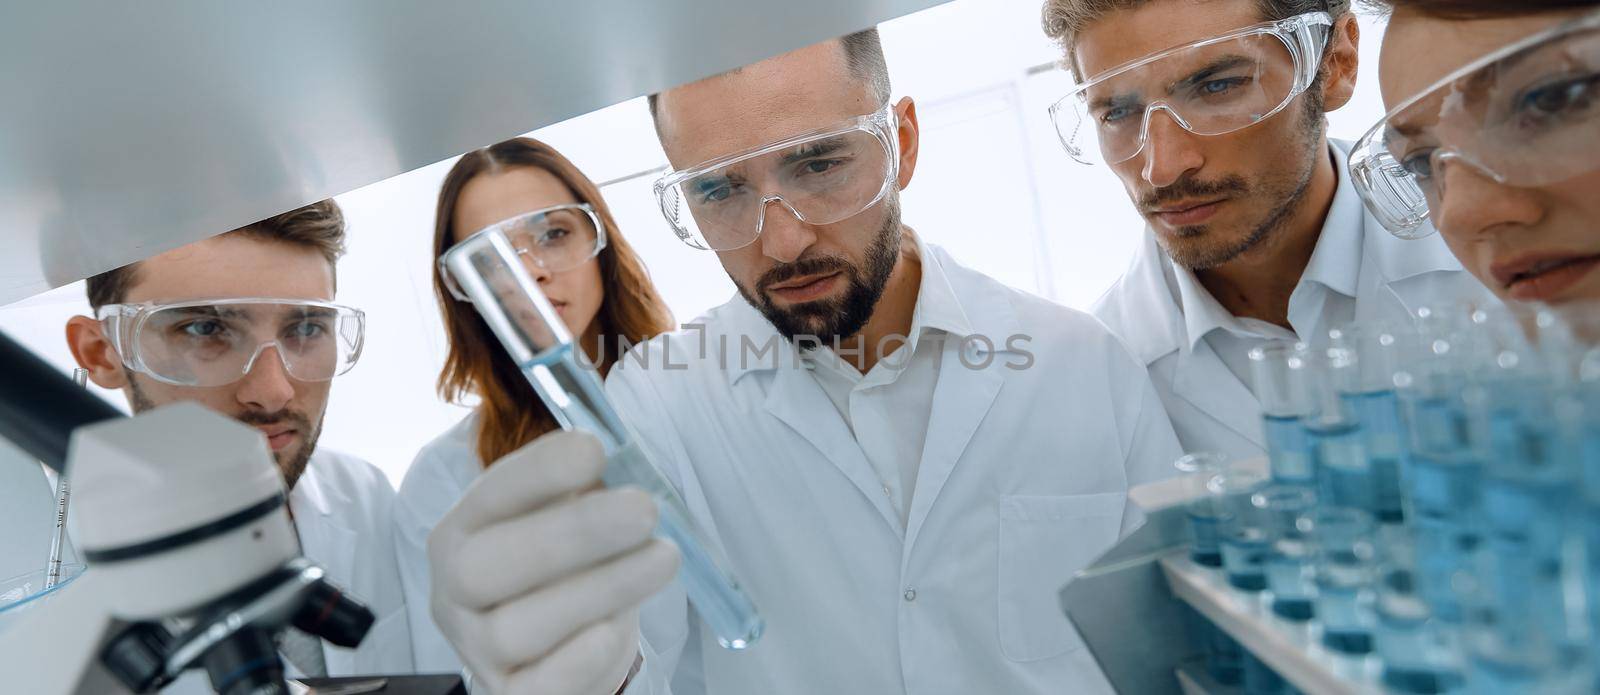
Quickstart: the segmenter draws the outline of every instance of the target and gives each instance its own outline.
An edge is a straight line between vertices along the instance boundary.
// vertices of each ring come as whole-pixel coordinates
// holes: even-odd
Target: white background
[[[930,241],[948,248],[956,258],[1009,284],[1084,310],[1122,273],[1143,230],[1120,185],[1107,169],[1074,164],[1061,150],[1044,110],[1068,87],[1065,74],[1050,65],[1060,56],[1038,27],[1040,0],[959,0],[881,26],[896,97],[910,95],[919,103],[923,147],[914,181],[904,195],[904,220]],[[358,366],[335,383],[320,444],[372,460],[397,484],[418,449],[466,413],[439,400],[433,388],[444,356],[444,337],[430,285],[432,220],[437,190],[453,158],[337,197],[349,223],[349,255],[340,263],[339,302],[365,309],[369,318],[366,349]],[[714,254],[689,249],[673,237],[654,208],[647,172],[665,163],[641,98],[530,133],[561,150],[597,182],[617,181],[603,189],[623,232],[641,253],[658,287],[681,322],[735,295]],[[67,317],[88,311],[81,282],[0,308],[0,328],[66,371],[74,367],[63,336]],[[1375,73],[1382,21],[1363,16],[1363,73],[1354,102],[1330,116],[1332,136],[1353,140],[1382,114]],[[101,393],[123,407],[120,393]]]

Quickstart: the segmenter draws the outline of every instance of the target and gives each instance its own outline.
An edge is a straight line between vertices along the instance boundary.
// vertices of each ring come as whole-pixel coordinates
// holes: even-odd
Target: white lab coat
[[[699,330],[674,332],[641,346],[611,370],[608,394],[654,460],[681,492],[695,521],[718,543],[767,621],[765,638],[744,653],[720,649],[675,583],[647,604],[641,616],[643,665],[627,693],[715,693],[813,694],[1110,692],[1109,685],[1058,605],[1057,590],[1142,519],[1125,498],[1131,486],[1165,476],[1179,450],[1144,368],[1093,318],[1013,289],[957,264],[942,250],[922,244],[923,284],[947,282],[973,334],[990,336],[995,348],[988,369],[968,369],[961,361],[961,341],[946,342],[907,524],[903,523],[836,407],[763,317],[738,297],[695,322],[705,326],[703,354]],[[742,336],[760,346],[777,339],[779,352],[741,361]],[[1007,337],[1027,334],[1029,340],[1008,351]],[[979,350],[967,352],[968,363],[982,364]]]
[[[409,631],[394,550],[391,515],[395,492],[384,474],[368,462],[319,447],[288,497],[304,556],[326,569],[328,579],[373,611],[376,620],[360,645],[353,650],[322,644],[328,676],[412,673]],[[182,694],[211,692],[205,673],[193,670],[161,692]],[[301,675],[292,665],[286,664],[286,675]]]
[[[1146,228],[1141,246],[1125,275],[1097,302],[1091,311],[1128,345],[1135,357],[1145,365],[1186,451],[1215,451],[1236,459],[1260,457],[1266,453],[1258,398],[1227,367],[1204,340],[1191,344],[1169,256],[1159,247],[1153,232]],[[1340,179],[1327,219],[1328,224],[1354,224],[1360,237],[1360,258],[1335,258],[1336,262],[1359,264],[1354,317],[1357,322],[1407,320],[1420,307],[1454,298],[1494,301],[1488,291],[1463,269],[1437,234],[1415,240],[1402,240],[1389,233],[1368,212],[1346,173],[1349,143],[1331,142]],[[1338,326],[1318,320],[1321,332]]]

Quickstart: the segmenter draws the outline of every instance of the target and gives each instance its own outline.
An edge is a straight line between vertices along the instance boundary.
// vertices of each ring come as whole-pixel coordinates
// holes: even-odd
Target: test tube
[[[1433,619],[1427,603],[1419,591],[1415,566],[1414,546],[1403,538],[1389,542],[1375,585],[1375,608],[1376,618],[1375,648],[1383,664],[1383,683],[1392,692],[1428,695],[1450,692],[1461,684],[1459,638],[1452,626]]]
[[[1219,568],[1223,565],[1220,543],[1221,528],[1229,517],[1229,507],[1222,503],[1222,498],[1211,493],[1206,487],[1210,480],[1223,471],[1227,462],[1223,455],[1212,452],[1196,452],[1181,457],[1175,464],[1182,477],[1186,501],[1185,508],[1192,535],[1190,550],[1191,560],[1200,565]]]
[[[1375,621],[1372,584],[1378,558],[1374,541],[1375,525],[1370,514],[1363,510],[1323,506],[1313,519],[1313,532],[1318,548],[1316,572],[1316,613],[1322,627],[1322,643],[1332,651],[1361,656],[1372,651],[1372,634]]]
[[[1455,578],[1467,568],[1468,560],[1479,544],[1481,455],[1472,445],[1463,397],[1470,354],[1462,328],[1467,312],[1453,307],[1422,307],[1418,313],[1418,342],[1407,372],[1395,376],[1408,426],[1409,467],[1404,473],[1402,488],[1406,516],[1416,542],[1417,576],[1420,591],[1436,619],[1459,624],[1463,615]]]
[[[1265,563],[1267,587],[1272,596],[1271,609],[1275,614],[1287,620],[1298,622],[1310,620],[1314,615],[1315,586],[1314,581],[1315,546],[1311,537],[1311,518],[1317,499],[1311,490],[1298,486],[1274,485],[1259,490],[1251,498],[1252,505],[1263,518],[1271,544]]]
[[[1311,413],[1313,404],[1303,368],[1307,347],[1300,343],[1279,341],[1253,348],[1249,353],[1253,379],[1263,415],[1263,425],[1273,478],[1280,483],[1311,486],[1315,483],[1310,439],[1302,419]]]
[[[1330,331],[1331,346],[1336,358],[1330,361],[1331,380],[1348,409],[1360,424],[1363,444],[1368,460],[1374,498],[1373,511],[1382,524],[1399,524],[1404,518],[1400,478],[1402,463],[1406,456],[1404,429],[1394,378],[1400,371],[1411,333],[1396,326],[1377,324],[1366,326],[1350,325]]]
[[[1338,348],[1328,348],[1323,350],[1309,351],[1291,369],[1306,372],[1299,378],[1308,384],[1313,406],[1304,420],[1311,442],[1313,469],[1317,483],[1319,501],[1328,505],[1374,511],[1376,496],[1368,458],[1363,441],[1363,432],[1353,410],[1333,383],[1334,373],[1355,359],[1349,351]]]
[[[53,530],[51,547],[49,552],[43,588],[48,590],[60,583],[62,562],[67,542],[66,524],[71,493],[67,475],[59,475],[57,480],[55,524]],[[87,388],[88,370],[81,368],[74,368],[72,379],[79,388]]]
[[[1268,483],[1269,475],[1247,464],[1233,461],[1207,483],[1209,491],[1226,510],[1226,517],[1221,525],[1220,545],[1224,571],[1230,585],[1243,591],[1258,592],[1266,588],[1265,561],[1270,549],[1270,540],[1265,521],[1252,504],[1251,497]]]
[[[1572,511],[1580,503],[1577,487],[1578,456],[1575,440],[1562,435],[1558,393],[1551,364],[1542,359],[1528,331],[1531,321],[1526,315],[1506,310],[1483,309],[1473,313],[1474,327],[1482,358],[1475,381],[1465,392],[1477,446],[1485,453],[1481,491],[1484,548],[1478,571],[1483,610],[1495,614],[1494,629],[1505,632],[1501,639],[1521,645],[1542,643],[1555,650],[1575,649],[1564,587],[1569,571],[1566,549]]]
[[[473,235],[441,255],[440,272],[467,296],[563,429],[588,431],[602,441],[608,460],[602,479],[608,486],[635,485],[653,494],[661,508],[657,533],[674,542],[683,557],[679,575],[691,602],[724,648],[738,650],[754,645],[765,627],[756,607],[727,568],[727,562],[694,523],[680,495],[649,460],[606,397],[598,375],[585,361],[572,337],[503,234],[494,228]]]

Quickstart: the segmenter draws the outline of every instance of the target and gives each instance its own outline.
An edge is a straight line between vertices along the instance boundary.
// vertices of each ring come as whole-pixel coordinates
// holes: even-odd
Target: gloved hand
[[[605,461],[601,445],[589,434],[560,431],[545,435],[494,463],[476,481],[428,537],[428,553],[432,580],[431,613],[473,677],[474,690],[495,695],[613,693],[622,684],[637,656],[638,606],[670,582],[678,567],[678,552],[670,542],[651,538],[658,512],[651,496],[635,488],[607,489],[599,487]]]

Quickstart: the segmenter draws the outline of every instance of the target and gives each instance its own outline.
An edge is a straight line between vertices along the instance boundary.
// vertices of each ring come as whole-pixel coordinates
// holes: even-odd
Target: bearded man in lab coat
[[[766,617],[765,637],[745,651],[724,650],[678,583],[659,591],[675,569],[676,552],[649,539],[654,506],[635,489],[592,490],[603,462],[590,437],[550,434],[488,469],[429,537],[435,618],[481,686],[495,693],[634,693],[1110,693],[1110,686],[1057,602],[1059,588],[1140,521],[1128,488],[1165,476],[1179,450],[1145,369],[1093,318],[1018,291],[963,266],[930,240],[974,230],[908,226],[901,218],[898,192],[911,183],[919,152],[917,109],[910,97],[893,102],[878,34],[872,30],[795,51],[663,93],[652,99],[660,140],[675,169],[655,186],[670,225],[685,243],[715,252],[740,294],[679,331],[637,347],[608,376],[608,395]]]
[[[339,676],[411,672],[409,635],[393,547],[391,511],[394,489],[382,472],[368,462],[317,447],[332,378],[352,367],[360,353],[365,321],[359,311],[333,304],[337,258],[344,252],[344,217],[335,202],[325,200],[89,278],[86,292],[96,316],[70,319],[66,336],[75,359],[100,387],[122,390],[136,413],[177,401],[194,401],[261,430],[289,489],[289,509],[305,556],[325,569],[329,580],[371,609],[376,620],[357,649],[339,648],[291,628],[278,646],[289,676]],[[164,692],[189,693],[209,691],[204,673],[192,670]]]
[[[1072,156],[1115,173],[1149,226],[1132,266],[1092,309],[1146,365],[1185,449],[1245,458],[1265,455],[1266,447],[1248,353],[1254,347],[1279,339],[1325,345],[1329,331],[1347,324],[1404,323],[1425,305],[1487,297],[1436,236],[1404,241],[1389,234],[1366,210],[1348,175],[1349,143],[1327,139],[1325,114],[1349,102],[1357,79],[1359,29],[1348,0],[1048,0],[1044,6],[1044,31],[1059,42],[1079,85],[1051,111],[1057,129]]]

